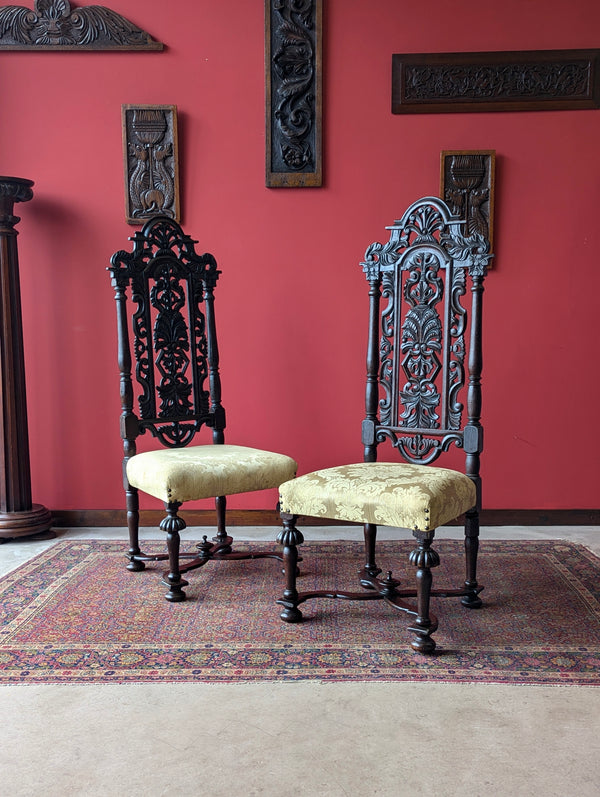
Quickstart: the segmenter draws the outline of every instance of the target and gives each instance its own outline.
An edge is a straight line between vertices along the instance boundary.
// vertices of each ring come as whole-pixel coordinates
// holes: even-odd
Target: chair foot
[[[479,609],[483,604],[483,602],[477,593],[470,593],[470,594],[463,596],[461,600],[462,605],[470,609]]]
[[[360,583],[363,588],[370,590],[377,589],[373,582],[382,571],[380,567],[370,567],[366,565],[360,573]]]
[[[290,623],[297,623],[302,622],[303,618],[302,612],[298,608],[294,606],[290,606],[285,608],[280,614],[280,618],[285,622]],[[282,601],[278,601],[278,603],[282,603]]]
[[[423,654],[429,654],[433,653],[436,647],[436,643],[430,635],[435,629],[435,627],[429,627],[425,628],[415,625],[408,629],[415,634],[410,643],[412,648],[416,651]]]
[[[233,549],[232,544],[233,541],[231,537],[227,535],[217,535],[212,538],[212,540],[219,554],[227,554],[231,553]]]
[[[188,586],[189,582],[183,579],[182,579],[172,584],[168,577],[162,579],[162,583],[169,587],[169,591],[165,595],[165,599],[170,602],[181,602],[186,600],[186,594],[183,590],[183,587]]]
[[[130,572],[140,572],[145,570],[145,562],[132,558],[130,558],[128,563],[126,567]]]

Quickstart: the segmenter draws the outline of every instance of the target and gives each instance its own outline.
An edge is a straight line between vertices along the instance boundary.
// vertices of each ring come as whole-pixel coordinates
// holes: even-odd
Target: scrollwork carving
[[[410,428],[429,429],[439,428],[439,415],[435,412],[440,402],[440,394],[436,387],[435,381],[441,369],[441,364],[438,356],[442,348],[442,324],[436,308],[443,294],[443,282],[438,276],[440,262],[432,253],[427,251],[417,253],[412,261],[406,264],[408,272],[404,285],[404,297],[410,307],[402,325],[400,350],[404,356],[401,365],[407,380],[400,392],[400,399],[404,409],[400,416],[399,425]]]
[[[267,186],[284,186],[321,185],[321,16],[322,0],[266,0],[265,10],[266,20],[267,110]]]
[[[178,224],[164,217],[156,217],[133,237],[134,247],[132,252],[118,251],[110,261],[114,283],[124,289],[131,284],[132,300],[136,306],[133,318],[133,348],[136,364],[136,378],[141,387],[139,399],[140,432],[148,430],[168,446],[182,446],[190,442],[199,428],[210,419],[209,391],[203,387],[208,375],[206,323],[201,307],[204,291],[211,291],[219,275],[215,259],[211,254],[197,255],[194,249],[194,241],[182,232]],[[175,422],[161,423],[165,418],[174,418]]]
[[[528,51],[477,53],[394,54],[392,64],[392,111],[396,113],[563,109],[594,108],[600,106],[600,65],[599,50],[550,50],[546,51]]]
[[[465,236],[460,230],[464,225],[441,200],[429,197],[414,204],[402,218],[389,227],[391,239],[385,244],[375,242],[368,247],[362,266],[370,282],[381,278],[381,295],[386,302],[380,312],[379,373],[379,418],[375,434],[377,443],[388,439],[409,462],[425,464],[432,462],[452,445],[463,447],[461,427],[463,408],[460,393],[465,384],[466,328],[466,311],[461,302],[466,290],[466,276],[485,269],[490,258],[488,241],[480,235]]]
[[[577,97],[585,94],[588,88],[588,64],[584,62],[560,63],[550,63],[539,66],[516,62],[500,67],[484,66],[464,64],[459,66],[415,66],[407,69],[405,97],[409,100],[426,100],[434,97],[441,100],[465,99],[472,100],[485,99],[491,101],[495,99],[511,99],[527,97]]]
[[[0,7],[0,49],[18,50],[37,49],[69,50],[74,49],[109,50],[113,49],[134,50],[163,50],[163,44],[153,40],[150,35],[122,16],[108,8],[96,5],[73,8],[68,0],[34,0],[33,10],[22,6],[11,5]]]

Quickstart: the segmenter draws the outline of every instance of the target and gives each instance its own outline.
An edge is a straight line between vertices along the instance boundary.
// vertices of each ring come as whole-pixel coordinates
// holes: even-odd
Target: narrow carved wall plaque
[[[465,219],[465,230],[467,235],[479,234],[490,241],[490,250],[493,244],[495,171],[495,150],[460,150],[458,151],[442,151],[441,158],[440,196],[449,206],[453,214]]]
[[[140,224],[157,215],[165,215],[175,220],[180,221],[177,134],[177,106],[155,105],[122,105],[126,217],[129,224]]]
[[[322,0],[265,0],[266,135],[266,186],[271,187],[321,186],[322,181]]]
[[[10,5],[0,7],[0,50],[163,50],[163,44],[153,40],[150,35],[119,14],[106,7],[95,5],[84,7],[72,8],[69,0],[34,0],[33,10],[24,6]]]
[[[529,51],[474,53],[396,54],[392,55],[392,113],[410,113],[472,112],[477,111],[565,110],[600,108],[600,50],[546,50]]]

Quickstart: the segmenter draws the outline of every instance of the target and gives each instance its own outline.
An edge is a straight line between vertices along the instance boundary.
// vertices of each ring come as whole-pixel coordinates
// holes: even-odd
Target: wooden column
[[[52,523],[51,514],[44,506],[32,503],[27,416],[21,306],[16,224],[21,220],[13,214],[14,203],[29,201],[33,196],[32,181],[18,178],[0,177],[0,365],[1,369],[0,406],[0,538],[11,538],[35,534],[48,530]]]

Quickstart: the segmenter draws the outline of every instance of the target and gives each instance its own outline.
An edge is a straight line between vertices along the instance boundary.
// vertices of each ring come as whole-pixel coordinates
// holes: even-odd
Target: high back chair
[[[283,528],[277,540],[283,545],[286,586],[279,603],[284,607],[280,618],[289,623],[303,620],[299,605],[310,598],[380,599],[413,616],[411,647],[422,653],[432,653],[436,645],[431,635],[437,629],[437,619],[429,612],[430,596],[460,596],[466,608],[481,607],[476,573],[481,499],[480,457],[483,447],[483,431],[480,421],[481,405],[482,337],[481,328],[483,284],[490,258],[488,241],[479,235],[465,237],[464,226],[443,201],[428,196],[411,205],[401,219],[388,228],[391,236],[386,244],[374,243],[368,248],[362,265],[369,284],[370,309],[367,356],[366,415],[362,425],[363,462],[313,472],[281,485],[280,494]],[[297,592],[296,574],[298,549],[304,538],[296,525],[299,515],[364,523],[365,564],[359,576],[364,592],[321,591]],[[431,570],[439,564],[439,554],[431,547],[436,528],[465,514],[466,581],[460,589],[433,590]],[[410,563],[416,567],[416,588],[403,588],[389,570],[383,579],[375,558],[377,525],[411,529],[418,546],[410,554]],[[430,465],[453,446],[465,450],[465,473]],[[378,447],[385,443],[393,446],[405,462],[378,462]],[[468,289],[471,295],[470,314],[461,302]],[[466,424],[462,420],[466,392]]]
[[[111,258],[110,270],[117,308],[121,406],[121,434],[124,448],[123,471],[130,542],[128,570],[143,571],[146,562],[169,560],[169,571],[162,580],[168,588],[167,601],[184,601],[187,582],[181,575],[216,559],[282,558],[278,551],[247,553],[232,552],[232,539],[226,532],[226,495],[275,488],[295,475],[297,463],[288,456],[258,449],[224,444],[225,412],[222,404],[214,305],[214,289],[220,273],[212,254],[197,255],[192,240],[174,220],[156,216],[132,237],[133,252],[117,251]],[[181,554],[187,563],[180,565],[180,532],[187,526],[178,512],[184,502],[206,498],[216,499],[217,533],[211,542],[205,536],[195,552]],[[139,490],[163,500],[167,513],[159,526],[167,535],[167,553],[147,557],[139,547]],[[148,432],[162,448],[137,454],[137,438]],[[203,426],[212,430],[212,444],[189,445]]]

